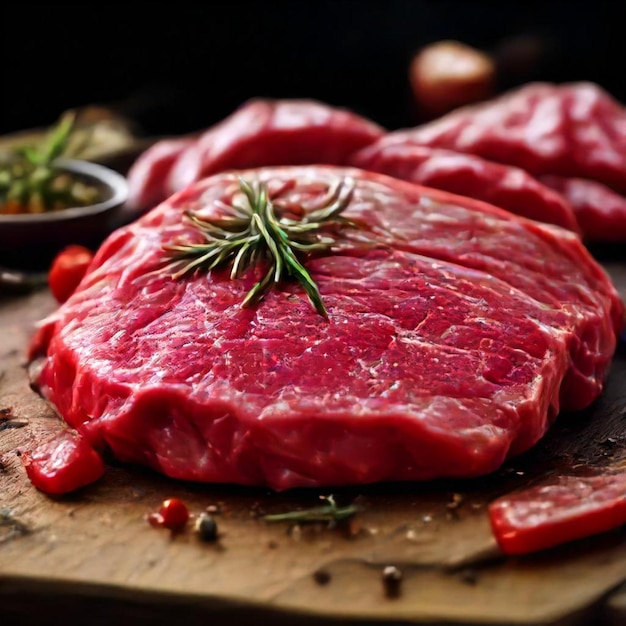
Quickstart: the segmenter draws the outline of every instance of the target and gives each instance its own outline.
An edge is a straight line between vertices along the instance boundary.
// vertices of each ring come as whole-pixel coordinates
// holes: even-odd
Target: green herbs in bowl
[[[50,132],[41,146],[19,148],[0,156],[0,243],[3,247],[14,248],[32,244],[44,244],[54,247],[69,243],[81,243],[103,237],[115,224],[116,216],[127,198],[127,183],[122,175],[104,166],[87,161],[69,158],[68,149],[74,119],[72,115],[66,115]]]
[[[100,200],[100,191],[96,186],[80,180],[59,166],[57,160],[66,154],[74,123],[74,115],[68,114],[63,117],[56,127],[52,129],[41,146],[37,147],[24,146],[0,156],[0,215],[31,214],[62,210],[69,207],[86,206],[96,203]]]

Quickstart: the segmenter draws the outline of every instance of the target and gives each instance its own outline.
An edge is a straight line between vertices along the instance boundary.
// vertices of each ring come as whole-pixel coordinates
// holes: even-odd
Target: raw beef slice
[[[518,88],[487,102],[458,109],[434,121],[411,130],[392,133],[398,141],[403,141],[408,133],[414,143],[474,154],[490,160],[519,167],[536,176],[553,175],[597,180],[621,192],[626,192],[626,108],[596,84],[585,82],[558,85],[543,83],[534,83]]]
[[[284,100],[254,99],[245,103],[227,118],[203,132],[198,137],[160,141],[143,153],[129,170],[129,203],[136,210],[151,208],[171,194],[206,176],[230,169],[240,169],[270,165],[325,164],[346,165],[351,154],[381,137],[384,131],[380,126],[350,111],[311,100]]]
[[[584,239],[589,242],[621,242],[626,241],[626,197],[622,196],[605,185],[596,181],[578,178],[568,178],[556,176],[544,176],[541,182],[559,193],[569,202],[584,235]]]
[[[241,309],[241,300],[265,269],[252,270],[239,279],[230,279],[228,268],[175,280],[163,269],[163,245],[199,234],[181,217],[187,208],[208,216],[224,211],[224,203],[240,192],[236,175],[225,174],[206,179],[167,200],[136,222],[113,233],[98,251],[92,268],[71,298],[44,322],[31,345],[31,357],[45,356],[36,383],[69,425],[98,450],[107,450],[121,461],[145,464],[174,478],[270,486],[274,489],[482,475],[497,469],[506,458],[528,449],[544,434],[560,409],[583,409],[600,393],[622,321],[622,305],[610,281],[572,232],[522,219],[487,204],[359,170],[330,167],[288,167],[243,171],[244,179],[266,181],[276,201],[312,209],[338,180],[352,178],[356,187],[345,216],[354,221],[332,253],[304,261],[322,294],[329,320],[316,313],[298,284],[284,283],[270,291],[256,308]]]
[[[404,142],[398,142],[396,136],[391,133],[356,153],[351,160],[353,165],[427,186],[485,201],[527,218],[558,225],[579,233],[579,226],[572,207],[561,195],[519,168],[489,161],[478,156],[415,144],[409,134]]]
[[[194,144],[196,138],[188,137],[163,139],[148,148],[133,164],[128,173],[129,196],[125,205],[128,211],[135,211],[153,207],[168,196],[170,192],[167,186],[167,180],[171,169],[184,150]]]

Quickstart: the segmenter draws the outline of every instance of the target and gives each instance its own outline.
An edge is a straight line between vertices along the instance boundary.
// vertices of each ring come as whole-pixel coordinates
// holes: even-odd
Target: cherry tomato
[[[56,300],[60,303],[65,302],[75,290],[85,274],[87,269],[93,258],[92,252],[88,249],[82,246],[76,245],[70,245],[59,252],[52,262],[48,275],[48,282],[51,291]]]
[[[169,498],[162,503],[157,513],[153,513],[148,516],[148,520],[152,525],[164,527],[173,530],[180,530],[185,526],[190,516],[189,510],[183,501],[178,498]]]

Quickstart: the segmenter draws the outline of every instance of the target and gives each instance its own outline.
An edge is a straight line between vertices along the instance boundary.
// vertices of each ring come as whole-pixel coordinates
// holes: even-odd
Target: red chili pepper
[[[72,294],[84,276],[88,267],[93,259],[93,255],[91,251],[83,246],[75,245],[70,245],[59,252],[53,260],[48,276],[48,281],[52,294],[59,303],[65,302]]]
[[[74,431],[64,429],[52,438],[46,441],[34,450],[22,453],[21,458],[27,474],[33,485],[45,493],[58,495],[70,492],[93,482],[101,477],[105,469],[102,459],[85,438]]]
[[[500,498],[489,506],[490,520],[495,537],[502,552],[508,555],[518,555],[530,553],[611,530],[626,523],[626,472],[594,476],[562,476],[548,483],[544,483]]]
[[[157,513],[153,513],[148,516],[148,520],[152,525],[159,526],[173,530],[181,530],[189,520],[190,514],[188,509],[184,502],[178,498],[169,498],[163,502]]]

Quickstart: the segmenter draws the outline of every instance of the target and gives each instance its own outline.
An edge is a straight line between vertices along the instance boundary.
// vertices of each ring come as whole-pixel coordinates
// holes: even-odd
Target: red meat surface
[[[603,184],[595,181],[578,178],[569,178],[554,176],[544,176],[541,181],[546,185],[561,194],[571,205],[586,241],[591,242],[619,242],[626,241],[626,198]]]
[[[346,165],[351,154],[382,136],[384,130],[372,122],[349,111],[311,100],[280,100],[254,99],[244,104],[227,118],[199,135],[195,140],[164,140],[156,144],[139,157],[129,172],[130,205],[138,209],[151,208],[171,194],[208,175],[231,169],[239,169],[271,165],[323,164]]]
[[[561,408],[582,409],[599,396],[621,324],[622,304],[608,277],[571,231],[523,219],[481,202],[359,170],[330,167],[284,167],[242,172],[244,179],[267,181],[271,192],[310,211],[339,179],[353,178],[356,190],[344,215],[355,222],[331,254],[304,261],[321,292],[329,318],[316,314],[299,285],[285,282],[269,292],[254,309],[242,309],[240,303],[264,267],[231,280],[227,269],[176,280],[163,270],[163,245],[198,234],[181,216],[188,208],[207,216],[219,214],[240,187],[234,173],[207,178],[166,201],[139,220],[114,232],[100,248],[87,275],[69,300],[44,321],[31,346],[31,358],[46,357],[35,383],[68,423],[97,450],[108,450],[121,461],[144,464],[177,479],[269,486],[278,490],[299,487],[474,476],[494,471],[508,457],[530,448],[545,432]]]
[[[195,140],[189,136],[184,138],[166,139],[160,140],[145,151],[132,165],[127,175],[129,193],[126,205],[135,211],[153,207],[169,195],[167,184],[169,173],[173,165],[184,150],[192,145]]]
[[[477,156],[416,144],[409,135],[403,142],[398,142],[397,136],[392,133],[358,152],[351,158],[352,165],[423,185],[482,200],[527,218],[555,224],[579,233],[579,226],[570,203],[560,195],[519,168],[489,161]]]
[[[403,143],[408,135],[414,143],[474,154],[490,160],[517,166],[536,176],[549,174],[597,180],[622,192],[626,192],[626,109],[605,91],[593,83],[582,82],[559,85],[537,83],[526,85],[487,102],[462,108],[436,120],[414,129],[392,133],[398,143]]]

